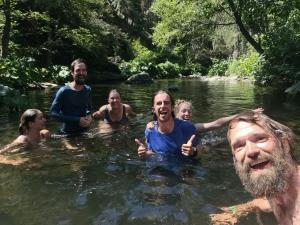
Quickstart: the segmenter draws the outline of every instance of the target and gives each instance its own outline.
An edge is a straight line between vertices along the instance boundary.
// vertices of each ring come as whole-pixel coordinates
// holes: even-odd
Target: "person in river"
[[[22,147],[34,146],[38,144],[42,138],[43,139],[50,137],[50,132],[44,128],[45,123],[46,119],[44,118],[43,114],[40,110],[36,109],[27,109],[22,115],[20,119],[19,130],[20,135],[11,143],[7,145],[3,148],[0,151],[1,156],[0,159],[0,163],[19,164],[20,164],[20,161],[16,160],[10,160],[1,154],[5,154],[6,152],[15,151]]]
[[[79,58],[75,60],[71,63],[71,72],[73,79],[71,83],[64,86],[60,88],[57,92],[50,108],[50,115],[55,118],[64,123],[62,129],[60,130],[60,134],[71,136],[81,134],[87,130],[92,121],[91,112],[92,108],[91,99],[91,87],[85,84],[87,77],[87,68],[85,60]]]
[[[152,101],[152,109],[154,122],[153,124],[153,128],[146,128],[145,132],[146,144],[145,146],[139,139],[135,139],[136,143],[139,145],[138,150],[138,155],[142,158],[146,158],[154,154],[158,154],[162,156],[167,158],[172,155],[179,157],[189,157],[191,158],[197,156],[197,149],[194,147],[198,144],[195,138],[196,128],[193,124],[187,121],[182,120],[175,118],[174,109],[174,102],[173,98],[169,92],[161,90],[153,94]]]
[[[103,118],[102,119],[104,120],[99,123],[100,130],[101,129],[108,128],[112,128],[114,124],[115,125],[119,125],[128,122],[128,118],[136,116],[135,112],[132,109],[130,105],[122,103],[121,98],[119,93],[116,89],[112,89],[109,93],[107,101],[108,101],[108,104],[106,104],[100,107],[99,110],[93,113],[93,117],[97,119]]]
[[[279,224],[283,225],[300,224],[300,167],[296,162],[294,154],[296,149],[295,136],[290,128],[273,120],[264,114],[250,111],[238,115],[230,122],[228,132],[228,140],[231,147],[235,169],[245,189],[258,199],[256,199],[245,204],[223,208],[224,212],[220,214],[215,214],[211,216],[214,224],[233,224],[237,221],[239,217],[244,216],[253,211],[258,210],[269,212],[273,212]]]

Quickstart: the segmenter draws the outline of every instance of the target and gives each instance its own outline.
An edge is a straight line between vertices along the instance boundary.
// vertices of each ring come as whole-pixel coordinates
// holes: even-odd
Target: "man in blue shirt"
[[[85,61],[82,59],[77,59],[72,62],[71,67],[71,72],[73,79],[71,83],[66,85],[62,87],[58,90],[54,99],[51,106],[50,111],[51,116],[65,123],[64,124],[60,133],[70,135],[79,134],[83,132],[87,129],[90,124],[92,120],[91,113],[91,88],[85,84],[87,76],[87,67]]]
[[[147,147],[137,139],[135,141],[139,144],[138,153],[141,158],[145,158],[153,154],[168,155],[189,156],[191,157],[197,155],[197,151],[195,147],[198,141],[194,140],[196,131],[196,127],[192,123],[185,121],[180,120],[175,118],[174,113],[174,101],[172,97],[168,92],[160,90],[153,95],[152,102],[152,111],[154,115],[154,128],[150,129],[146,128],[145,133]]]

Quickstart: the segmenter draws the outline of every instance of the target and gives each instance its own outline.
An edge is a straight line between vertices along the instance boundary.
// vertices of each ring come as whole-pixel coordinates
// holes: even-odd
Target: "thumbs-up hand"
[[[145,158],[150,155],[154,154],[154,152],[150,150],[148,150],[145,146],[139,139],[135,139],[135,142],[139,145],[138,150],[138,154],[140,158]]]
[[[189,139],[187,143],[182,145],[181,150],[183,155],[188,156],[193,155],[193,148],[192,143],[194,139],[197,136],[193,135],[192,135],[190,139]]]

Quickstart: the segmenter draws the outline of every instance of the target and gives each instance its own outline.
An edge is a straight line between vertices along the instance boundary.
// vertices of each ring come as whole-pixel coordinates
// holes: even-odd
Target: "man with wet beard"
[[[75,60],[71,63],[71,72],[73,79],[71,83],[66,85],[62,87],[58,90],[54,99],[51,106],[50,111],[51,116],[65,123],[60,131],[61,134],[71,135],[75,135],[79,134],[83,132],[87,129],[90,124],[92,120],[91,113],[91,88],[85,84],[87,76],[87,68],[86,64],[84,60],[79,58]]]
[[[283,225],[300,224],[300,168],[296,163],[294,157],[295,144],[293,132],[287,127],[271,119],[264,114],[251,112],[247,112],[239,115],[230,122],[228,133],[228,139],[232,150],[234,163],[237,172],[245,189],[255,197],[259,198],[245,204],[224,208],[225,212],[229,212],[237,218],[257,209],[267,212],[273,212],[279,224]],[[217,215],[216,213],[212,218],[215,223],[223,225],[226,219],[227,224],[232,224],[237,221],[229,217]]]
[[[152,101],[152,110],[154,117],[154,125],[153,129],[146,128],[145,133],[147,147],[137,139],[134,139],[139,146],[138,151],[138,155],[142,158],[146,158],[154,154],[159,155],[161,159],[169,159],[171,156],[187,158],[185,157],[187,156],[193,157],[197,155],[197,150],[195,146],[197,145],[197,140],[194,140],[196,131],[196,127],[191,123],[186,121],[180,120],[175,118],[174,111],[174,101],[171,95],[167,91],[161,90],[153,94]]]

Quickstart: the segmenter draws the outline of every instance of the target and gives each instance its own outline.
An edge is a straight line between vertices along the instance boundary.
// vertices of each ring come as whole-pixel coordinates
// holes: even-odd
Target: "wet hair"
[[[22,115],[20,119],[19,129],[19,133],[22,135],[26,133],[29,129],[29,124],[30,122],[34,122],[37,116],[40,112],[40,110],[36,109],[27,109]]]
[[[254,124],[257,125],[270,135],[275,138],[276,141],[278,142],[281,149],[283,152],[287,147],[289,151],[293,160],[295,160],[295,152],[294,154],[296,144],[295,137],[295,136],[292,130],[286,126],[278,122],[273,120],[266,115],[262,113],[258,113],[251,111],[247,111],[237,115],[229,124],[229,126],[227,136],[229,143],[231,143],[231,130],[235,127],[237,122],[241,122],[241,121]],[[287,140],[287,144],[283,142]]]
[[[180,105],[184,103],[188,104],[190,105],[192,110],[193,110],[193,106],[191,102],[183,99],[177,99],[175,102],[175,108],[174,106],[175,115],[177,115],[179,113],[180,109]]]
[[[154,104],[154,100],[156,96],[156,95],[164,93],[166,94],[170,97],[171,105],[172,106],[176,105],[175,104],[174,98],[172,96],[167,90],[160,90],[156,92],[152,95],[152,101],[151,99],[152,105],[153,108]],[[157,115],[156,117],[155,113],[153,113],[153,120],[156,121],[157,121]],[[175,115],[173,110],[172,113],[172,117],[175,118]]]
[[[121,98],[120,94],[117,89],[111,89],[109,92],[108,97],[108,99],[112,92],[113,93],[118,93]]]
[[[87,65],[85,60],[81,58],[77,58],[79,59],[75,59],[71,64],[71,71],[74,72],[74,70],[75,66],[82,63],[85,64],[85,65],[87,69]]]

